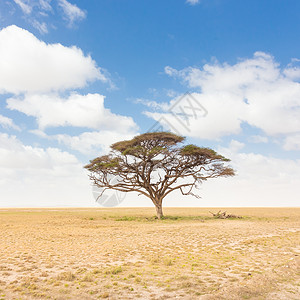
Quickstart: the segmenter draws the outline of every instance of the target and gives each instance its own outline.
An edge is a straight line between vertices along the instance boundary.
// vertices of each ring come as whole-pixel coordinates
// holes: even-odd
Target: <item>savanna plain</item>
[[[208,211],[217,212],[217,208],[164,208],[166,219],[158,220],[154,218],[155,208],[117,208],[27,209],[0,209],[0,299],[199,299],[300,299],[300,208],[226,208],[227,212],[241,216],[241,219],[216,219]]]

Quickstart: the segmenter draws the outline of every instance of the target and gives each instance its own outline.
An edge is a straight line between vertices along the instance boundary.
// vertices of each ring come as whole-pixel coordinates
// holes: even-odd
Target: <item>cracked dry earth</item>
[[[212,219],[208,208],[165,208],[165,215],[178,216],[182,217],[158,221],[153,218],[154,208],[141,208],[83,209],[0,209],[0,299],[186,299],[300,299],[300,208],[229,208],[228,212],[243,216],[243,219],[226,220]]]

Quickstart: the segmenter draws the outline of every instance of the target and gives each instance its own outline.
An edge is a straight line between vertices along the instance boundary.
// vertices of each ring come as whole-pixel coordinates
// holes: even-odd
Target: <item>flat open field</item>
[[[0,209],[0,299],[139,299],[300,299],[300,208],[226,208],[227,212],[243,216],[243,219],[213,219],[209,211],[215,211],[219,209],[199,208],[164,208],[165,215],[172,217],[159,221],[153,218],[155,209],[154,208],[132,208],[96,209],[92,208],[64,209]]]

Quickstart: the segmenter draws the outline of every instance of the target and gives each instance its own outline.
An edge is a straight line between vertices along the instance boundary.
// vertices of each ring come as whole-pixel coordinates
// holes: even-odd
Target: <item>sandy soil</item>
[[[211,217],[209,210],[217,211],[217,209],[201,208],[165,208],[165,214],[173,218],[159,221],[153,218],[154,208],[83,209],[0,209],[0,299],[139,299],[300,299],[300,208],[227,208],[227,212],[243,216],[243,219],[216,220]]]

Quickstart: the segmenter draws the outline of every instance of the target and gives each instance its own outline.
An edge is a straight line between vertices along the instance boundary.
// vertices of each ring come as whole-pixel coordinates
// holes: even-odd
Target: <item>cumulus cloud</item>
[[[242,59],[237,63],[232,65],[215,62],[204,65],[202,69],[191,67],[179,71],[169,67],[165,67],[165,72],[170,76],[179,78],[191,88],[201,89],[201,92],[191,94],[206,109],[208,113],[205,117],[196,119],[190,118],[188,127],[184,134],[195,137],[214,139],[224,136],[241,132],[241,124],[245,122],[254,127],[263,130],[266,135],[273,136],[294,134],[300,131],[300,85],[296,80],[295,72],[300,72],[300,68],[294,67],[292,77],[289,71],[291,67],[281,68],[271,55],[257,51],[251,59]],[[168,118],[170,124],[176,124],[175,116],[165,112],[160,115],[147,113],[158,121],[160,117]]]
[[[121,132],[128,132],[137,127],[132,118],[115,114],[104,106],[104,99],[105,97],[99,94],[92,94],[82,95],[74,93],[67,98],[63,98],[54,94],[46,94],[42,95],[38,94],[27,95],[23,98],[11,98],[7,100],[7,107],[13,110],[17,110],[24,113],[29,116],[32,116],[36,118],[40,129],[44,129],[48,127],[69,126],[83,127],[106,130],[106,129],[115,130]]]
[[[51,140],[55,140],[73,150],[79,151],[84,154],[94,155],[107,152],[111,144],[120,140],[130,139],[138,133],[138,127],[135,123],[132,118],[112,113],[109,109],[105,108],[104,103],[105,96],[94,94],[80,95],[75,93],[64,99],[58,95],[52,94],[38,95],[27,95],[23,98],[11,98],[7,100],[7,108],[19,111],[28,115],[36,118],[39,128],[38,130],[31,130],[31,132],[41,137]],[[88,131],[78,135],[71,135],[67,133],[49,136],[43,131],[47,128],[52,127],[59,127],[62,126],[69,126],[96,129],[98,131]]]
[[[264,155],[251,152],[252,153],[246,153],[241,151],[243,148],[243,143],[235,140],[232,140],[227,147],[219,147],[218,152],[226,157],[230,158],[232,166],[237,172],[236,180],[250,181],[255,182],[259,185],[259,183],[267,182],[275,185],[278,184],[284,184],[300,182],[300,160],[284,159]],[[296,186],[299,190],[300,185]]]
[[[0,206],[59,206],[63,205],[76,206],[90,206],[94,203],[86,174],[81,164],[74,155],[56,148],[46,148],[26,146],[14,136],[10,136],[2,133],[0,136],[0,171],[2,175],[0,179]],[[90,199],[87,195],[91,195]]]
[[[1,144],[0,153],[0,167],[8,167],[16,169],[33,168],[53,168],[57,165],[64,164],[74,164],[79,163],[75,156],[68,153],[60,150],[56,148],[49,148],[45,149],[36,147],[28,146],[23,145],[15,136],[10,136],[7,134],[0,133],[0,140]]]
[[[229,164],[236,170],[236,176],[229,178],[221,178],[205,182],[199,192],[202,198],[201,205],[210,207],[213,206],[221,207],[225,205],[234,207],[245,206],[267,206],[271,207],[278,206],[296,206],[300,203],[298,197],[300,190],[300,160],[283,159],[251,152],[247,153],[243,151],[243,143],[236,140],[232,140],[227,147],[218,147],[217,152],[232,160]]]
[[[240,113],[246,106],[246,104],[242,102],[236,105],[236,99],[227,95],[220,94],[217,98],[213,95],[203,95],[196,93],[192,93],[173,99],[170,103],[168,110],[164,112],[152,112],[146,111],[145,114],[160,123],[163,127],[185,136],[198,137],[205,139],[217,139],[225,135],[233,134],[237,134],[241,132],[241,124]]]
[[[0,31],[0,93],[14,93],[12,94],[58,91],[83,87],[89,82],[97,79],[106,82],[108,81],[96,64],[89,55],[85,56],[81,50],[75,46],[71,47],[66,47],[60,44],[47,44],[37,38],[29,32],[14,25],[5,28]]]
[[[76,4],[72,4],[66,0],[58,0],[59,5],[62,9],[64,13],[65,17],[68,21],[70,26],[72,26],[75,21],[84,19],[86,17],[86,13],[75,5]]]
[[[294,80],[299,80],[300,78],[300,60],[295,58],[292,58],[290,65],[289,63],[286,69],[285,67],[284,73],[286,77],[291,79]]]
[[[85,132],[77,136],[73,136],[66,134],[61,134],[48,137],[46,138],[54,139],[65,145],[71,149],[78,151],[83,154],[88,155],[92,155],[97,156],[101,155],[106,154],[111,150],[110,147],[112,144],[121,140],[127,140],[131,139],[138,134],[136,131],[131,131],[127,132],[102,130],[102,131]]]

